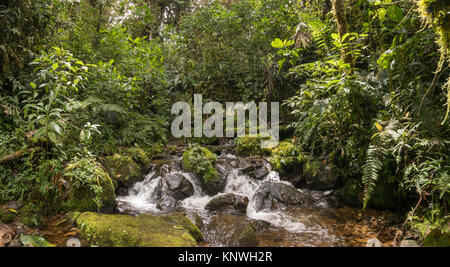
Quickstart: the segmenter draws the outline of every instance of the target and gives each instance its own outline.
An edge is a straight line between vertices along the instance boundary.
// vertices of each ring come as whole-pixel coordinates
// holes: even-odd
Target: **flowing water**
[[[168,173],[175,173],[183,175],[193,186],[194,190],[193,195],[178,202],[175,210],[184,212],[187,216],[195,219],[201,218],[201,229],[205,237],[205,242],[210,246],[227,246],[232,245],[232,234],[237,225],[247,222],[259,222],[255,225],[266,225],[261,231],[257,231],[258,246],[347,246],[355,243],[349,243],[349,234],[342,230],[345,224],[341,219],[343,210],[330,207],[324,199],[324,192],[296,189],[314,199],[314,203],[306,206],[291,206],[274,210],[266,210],[256,211],[254,194],[263,183],[283,183],[293,186],[288,182],[282,181],[278,173],[272,170],[270,164],[264,162],[268,172],[263,179],[257,180],[239,171],[239,162],[245,160],[229,154],[221,154],[218,159],[217,168],[222,168],[222,173],[226,173],[226,184],[223,191],[214,196],[209,196],[203,192],[201,185],[197,177],[193,174],[183,170],[180,158],[154,163],[159,168],[154,168],[143,181],[135,183],[133,187],[129,189],[128,195],[118,197],[119,211],[128,214],[141,214],[150,213],[155,214],[168,213],[168,211],[159,209],[157,204],[160,200],[158,194],[158,185],[163,176]],[[207,211],[204,206],[213,198],[226,193],[232,193],[248,197],[249,201],[245,215],[241,215],[225,213],[212,213]],[[357,213],[358,209],[346,209],[346,213]]]

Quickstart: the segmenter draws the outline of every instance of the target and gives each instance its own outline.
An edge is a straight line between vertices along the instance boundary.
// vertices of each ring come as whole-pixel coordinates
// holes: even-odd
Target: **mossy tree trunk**
[[[347,33],[347,24],[344,0],[331,0],[332,4],[332,6],[333,14],[337,24],[337,29],[339,37],[343,46],[342,47],[340,53],[341,51],[341,56],[343,61],[353,67],[353,63],[352,56],[348,48],[349,47],[345,45],[345,40],[342,40],[344,35]]]

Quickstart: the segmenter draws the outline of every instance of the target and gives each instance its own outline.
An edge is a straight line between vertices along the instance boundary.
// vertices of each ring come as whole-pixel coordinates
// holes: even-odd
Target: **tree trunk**
[[[344,0],[331,0],[332,4],[333,13],[337,24],[337,31],[343,45],[347,42],[342,42],[342,38],[347,32],[347,26],[345,10]],[[343,61],[353,67],[353,63],[352,56],[349,52],[348,50],[349,49],[344,46],[341,50],[341,56]]]
[[[37,147],[33,148],[29,148],[24,151],[25,150],[20,150],[8,155],[7,155],[0,159],[0,164],[1,164],[13,161],[18,159],[21,158],[24,152],[38,152],[43,151],[43,148],[41,147]]]

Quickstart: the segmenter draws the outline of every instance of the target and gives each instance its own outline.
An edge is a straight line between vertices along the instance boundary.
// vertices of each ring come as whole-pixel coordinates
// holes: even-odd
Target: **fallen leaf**
[[[63,235],[67,237],[69,236],[73,236],[77,235],[77,232],[69,232]]]

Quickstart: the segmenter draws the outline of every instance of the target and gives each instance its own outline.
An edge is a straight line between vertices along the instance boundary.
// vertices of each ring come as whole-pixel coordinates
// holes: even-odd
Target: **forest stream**
[[[365,210],[330,204],[327,197],[332,191],[315,191],[304,189],[296,189],[289,181],[284,181],[264,158],[244,158],[222,151],[217,160],[217,166],[222,185],[219,193],[207,195],[198,177],[192,173],[184,171],[181,157],[154,161],[150,172],[146,175],[144,180],[136,183],[129,189],[127,194],[117,197],[119,212],[123,214],[165,214],[182,213],[191,219],[202,231],[205,238],[202,246],[366,246],[368,239],[377,238],[386,246],[391,246],[397,228],[398,216],[385,211]],[[175,199],[167,196],[167,190],[179,190],[175,194]],[[176,189],[172,185],[176,184]]]

